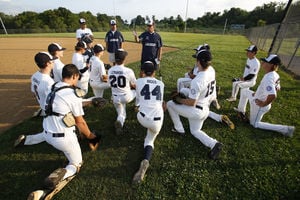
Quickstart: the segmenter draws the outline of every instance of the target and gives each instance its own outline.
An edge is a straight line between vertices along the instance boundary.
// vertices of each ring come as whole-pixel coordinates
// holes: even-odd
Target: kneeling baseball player
[[[211,64],[212,57],[210,52],[206,50],[202,50],[197,53],[197,64],[199,72],[196,76],[191,82],[189,93],[187,98],[184,98],[179,95],[173,97],[173,100],[167,101],[167,108],[174,125],[171,132],[176,132],[184,135],[185,131],[183,125],[180,119],[180,116],[186,117],[189,122],[190,130],[191,134],[199,140],[206,146],[210,148],[211,150],[208,155],[212,159],[217,159],[220,152],[221,152],[223,144],[212,138],[208,136],[205,132],[201,130],[204,122],[209,114],[209,108],[211,97],[215,89],[215,74],[210,72],[209,67]]]
[[[63,152],[69,161],[68,165],[64,168],[58,168],[45,179],[43,189],[32,192],[27,199],[49,199],[61,189],[65,185],[61,186],[60,185],[64,180],[64,185],[77,174],[82,164],[82,155],[80,146],[75,131],[75,124],[81,132],[89,141],[91,146],[97,148],[100,138],[91,132],[86,122],[83,117],[84,113],[82,106],[82,99],[78,95],[74,89],[77,84],[79,77],[79,71],[77,67],[71,63],[63,67],[62,73],[63,81],[56,84],[54,89],[47,97],[46,116],[43,121],[43,136],[46,142],[53,146],[55,148]],[[57,187],[61,187],[58,190]]]
[[[141,66],[141,70],[144,75],[143,78],[139,78],[136,83],[136,98],[138,101],[140,106],[137,114],[137,118],[140,124],[146,128],[147,128],[147,134],[144,141],[144,159],[141,161],[139,170],[135,174],[133,178],[133,183],[141,183],[149,166],[149,162],[151,158],[153,152],[154,146],[154,142],[161,129],[163,121],[164,113],[164,109],[165,105],[163,100],[164,84],[163,82],[155,78],[155,66],[151,61],[147,61]]]

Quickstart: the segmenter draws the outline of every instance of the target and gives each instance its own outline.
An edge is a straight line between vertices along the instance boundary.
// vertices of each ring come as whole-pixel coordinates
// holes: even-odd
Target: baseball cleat
[[[27,200],[39,200],[44,199],[45,195],[46,197],[46,192],[45,194],[44,190],[36,190],[38,191],[31,192],[28,197]]]
[[[243,122],[248,123],[250,122],[249,117],[248,119],[247,115],[242,112],[238,112],[238,116]]]
[[[213,106],[218,110],[222,107],[219,105],[217,98],[216,100],[212,101]]]
[[[122,125],[120,121],[116,121],[115,124],[115,130],[117,135],[119,135],[123,134],[123,129]]]
[[[234,123],[231,121],[227,115],[222,115],[222,119],[221,117],[223,123],[227,124],[229,127],[229,128],[233,130],[235,127]]]
[[[64,175],[65,177],[66,172],[67,172],[65,168],[59,168],[57,169],[50,174],[44,181],[44,187],[48,189],[53,190],[57,185],[61,180],[62,182]]]
[[[230,102],[232,102],[236,101],[236,98],[232,97],[225,99]]]
[[[178,131],[174,126],[171,130],[172,132],[177,133],[183,136],[184,134],[185,136],[185,132],[183,130],[182,132]]]
[[[21,135],[15,140],[14,145],[15,149],[16,147],[23,146],[25,142],[26,136],[25,135]]]
[[[218,157],[220,152],[221,152],[223,145],[222,143],[218,142],[217,142],[213,148],[209,153],[209,157],[214,160],[216,160]]]
[[[141,161],[139,170],[136,172],[133,178],[133,182],[134,184],[138,184],[142,182],[144,178],[146,172],[149,166],[149,161],[145,159]]]
[[[285,136],[292,137],[293,137],[293,134],[295,130],[295,127],[293,126],[288,126],[288,131],[285,135]]]

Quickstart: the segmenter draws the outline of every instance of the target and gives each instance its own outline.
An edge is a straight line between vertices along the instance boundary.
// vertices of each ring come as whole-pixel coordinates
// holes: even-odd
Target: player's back
[[[39,104],[42,109],[45,109],[46,98],[49,93],[50,93],[51,87],[54,83],[54,80],[48,74],[44,74],[39,71],[32,75],[31,80],[31,91],[35,94],[37,101],[38,99]]]
[[[193,85],[194,89],[196,87],[199,93],[197,97],[198,103],[197,101],[197,105],[205,106],[209,106],[211,97],[214,93],[216,85],[215,74],[215,73],[214,69],[209,67],[206,71],[202,71],[198,73],[196,77],[192,80]],[[192,89],[191,92],[193,93]]]
[[[135,84],[136,80],[133,70],[124,66],[125,65],[116,65],[112,67],[111,67],[108,72],[109,82],[111,86],[113,96],[114,95],[123,95],[130,91],[131,89],[131,84]]]
[[[138,101],[140,106],[139,111],[145,113],[147,113],[147,116],[160,116],[163,112],[162,106],[164,90],[164,84],[162,81],[158,80],[153,77],[146,77],[142,78],[139,78],[136,83],[136,93],[137,93],[136,97]]]

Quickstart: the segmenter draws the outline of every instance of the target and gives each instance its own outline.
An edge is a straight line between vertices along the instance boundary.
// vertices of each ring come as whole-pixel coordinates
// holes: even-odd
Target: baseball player
[[[260,67],[260,63],[256,56],[258,50],[256,46],[254,45],[250,45],[246,50],[247,54],[247,58],[246,65],[244,71],[243,77],[235,78],[232,81],[232,93],[231,97],[226,100],[230,102],[235,101],[236,101],[237,95],[239,91],[239,88],[241,88],[241,93],[242,93],[252,87],[256,84],[257,75],[259,71]],[[238,110],[239,109],[243,110],[246,105],[246,104],[240,101],[238,106]]]
[[[133,178],[133,183],[139,183],[143,181],[146,172],[149,166],[149,162],[151,158],[153,152],[154,146],[154,142],[161,129],[163,121],[164,113],[163,105],[165,106],[163,101],[164,83],[154,77],[155,75],[155,69],[154,64],[150,61],[146,61],[141,67],[141,69],[145,75],[143,78],[139,78],[136,82],[136,98],[139,103],[139,111],[137,114],[137,118],[139,122],[143,127],[147,128],[147,134],[144,141],[144,159],[141,161],[139,170],[135,174]]]
[[[136,86],[136,78],[134,73],[132,69],[125,67],[124,64],[125,59],[128,54],[124,49],[118,49],[116,53],[115,52],[115,57],[116,65],[112,67],[108,71],[109,83],[110,83],[113,99],[113,103],[116,109],[118,115],[117,119],[115,123],[116,133],[118,135],[123,133],[123,127],[126,117],[126,104],[132,101],[136,96],[136,91],[134,90]]]
[[[81,150],[75,131],[75,125],[79,128],[80,132],[90,140],[98,139],[96,135],[90,131],[88,126],[83,117],[84,113],[82,106],[82,99],[75,94],[74,86],[76,86],[79,78],[79,70],[74,64],[69,64],[64,67],[62,73],[63,81],[55,84],[52,88],[55,93],[51,92],[48,96],[49,100],[47,107],[51,105],[52,111],[43,121],[43,136],[46,142],[53,146],[55,148],[63,152],[67,158],[69,162],[65,168],[58,168],[46,178],[44,184],[45,190],[42,190],[46,193],[52,191],[61,180],[74,175],[79,172],[79,170],[82,164],[82,155]],[[75,121],[70,124],[66,122],[65,119],[68,113],[72,113],[73,119]],[[45,195],[47,194],[34,193],[31,195]],[[40,199],[40,196],[39,197],[35,197],[32,199]]]
[[[162,58],[162,47],[163,45],[162,40],[159,34],[155,32],[154,27],[154,21],[150,20],[146,21],[147,27],[147,31],[143,32],[142,34],[138,36],[135,30],[133,33],[136,42],[141,42],[142,44],[141,67],[144,62],[149,61],[153,62],[157,70],[158,65],[160,62]]]
[[[180,92],[182,88],[189,88],[190,86],[191,80],[196,77],[197,73],[198,73],[198,69],[196,55],[200,50],[205,50],[205,49],[209,51],[210,50],[210,46],[207,44],[203,44],[205,45],[200,45],[196,48],[194,50],[196,51],[195,54],[192,55],[192,57],[196,59],[195,65],[194,66],[189,72],[185,73],[184,77],[177,80],[177,91]]]
[[[111,20],[110,22],[111,30],[106,33],[105,40],[106,44],[106,48],[109,54],[109,61],[115,65],[115,52],[119,49],[123,49],[123,46],[124,38],[121,32],[117,30],[117,24],[115,20]]]
[[[64,65],[60,59],[63,57],[63,52],[67,49],[62,47],[57,43],[51,43],[48,47],[48,51],[52,56],[56,58],[54,61],[53,74],[53,78],[55,82],[61,81],[62,79],[62,69],[64,66]]]
[[[104,90],[109,88],[110,86],[111,85],[107,82],[108,80],[108,76],[105,69],[103,61],[101,59],[102,55],[103,56],[105,48],[100,44],[96,44],[93,49],[95,55],[90,59],[90,85],[92,88],[93,92],[96,97],[103,97]]]
[[[180,119],[180,116],[186,117],[189,121],[190,131],[193,136],[200,140],[203,144],[211,149],[208,156],[212,159],[217,159],[223,145],[216,140],[210,137],[204,132],[201,130],[204,120],[208,117],[209,113],[209,107],[211,96],[215,89],[215,75],[209,72],[208,68],[211,64],[212,57],[210,52],[206,50],[202,50],[197,53],[197,58],[198,74],[191,82],[188,98],[181,98],[177,96],[174,100],[167,101],[167,108],[174,125],[171,132],[176,132],[184,135],[185,131],[183,125]]]
[[[208,117],[218,122],[221,122],[225,124],[231,129],[233,130],[235,127],[234,123],[231,121],[227,115],[224,115],[218,114],[212,111],[209,111],[209,113]],[[216,79],[215,81],[215,86],[213,91],[211,95],[210,96],[209,104],[214,104],[214,105],[218,110],[220,107],[219,103],[218,105],[216,90]],[[181,95],[182,94],[184,94],[184,96],[189,97],[189,91],[190,91],[189,87],[185,88],[185,87],[180,90]],[[208,73],[215,77],[215,70],[210,64],[207,69]],[[196,57],[197,53],[195,56]],[[198,74],[198,69],[197,72]]]
[[[85,43],[81,41],[77,43],[75,47],[75,52],[73,53],[72,60],[72,64],[74,64],[79,69],[80,73],[80,78],[77,86],[83,90],[84,90],[85,94],[89,93],[88,92],[88,84],[90,75],[89,74],[89,66],[85,61],[83,54],[86,50],[87,47]]]
[[[77,41],[81,41],[81,38],[86,35],[90,35],[93,36],[93,34],[91,30],[92,29],[87,28],[86,21],[84,18],[80,18],[79,20],[80,28],[76,30],[76,37]]]
[[[39,71],[38,71],[32,75],[31,80],[31,90],[34,94],[39,104],[42,111],[42,115],[45,116],[45,108],[46,98],[48,94],[49,94],[51,90],[51,86],[54,84],[54,80],[52,79],[50,75],[53,68],[53,61],[54,59],[49,53],[45,52],[40,52],[36,54],[34,58],[35,62],[39,68]],[[37,134],[24,136],[26,135],[20,135],[17,139],[14,144],[14,147],[17,147],[21,145],[31,145],[40,143],[45,141],[44,137],[43,136],[43,132]]]
[[[280,58],[276,54],[271,54],[267,57],[262,59],[262,67],[265,72],[265,74],[258,87],[255,93],[249,89],[245,92],[241,94],[240,101],[244,101],[242,103],[246,104],[249,99],[250,106],[250,124],[256,128],[275,131],[281,133],[286,136],[292,137],[294,132],[295,128],[294,126],[290,126],[275,124],[266,123],[261,121],[263,117],[271,108],[271,104],[277,98],[277,93],[280,89],[280,78],[277,72],[276,72],[281,62]],[[246,109],[242,110],[237,110],[243,114],[245,114]]]

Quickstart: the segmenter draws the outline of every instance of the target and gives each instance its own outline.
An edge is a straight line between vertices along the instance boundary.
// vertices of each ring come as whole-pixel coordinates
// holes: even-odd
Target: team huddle
[[[164,82],[154,77],[162,59],[162,40],[159,34],[154,31],[154,21],[147,21],[147,30],[139,36],[134,30],[133,34],[135,41],[142,44],[140,72],[139,77],[135,76],[134,71],[124,64],[129,53],[123,48],[124,37],[116,28],[117,24],[115,20],[110,21],[111,28],[104,37],[106,45],[98,44],[93,45],[94,36],[91,30],[86,27],[86,19],[79,19],[80,27],[76,32],[76,40],[75,51],[70,64],[63,64],[61,60],[66,49],[57,43],[48,44],[48,52],[38,52],[33,59],[40,70],[31,76],[31,89],[41,107],[36,115],[43,116],[43,131],[37,134],[29,135],[20,135],[15,142],[15,147],[37,144],[45,141],[57,149],[63,152],[69,162],[66,167],[57,169],[45,179],[42,189],[31,193],[27,199],[49,199],[61,189],[57,189],[61,183],[65,184],[78,173],[83,162],[81,149],[78,139],[78,135],[87,139],[90,148],[93,152],[98,148],[101,137],[96,131],[91,131],[84,118],[84,106],[97,105],[102,108],[110,99],[117,113],[117,119],[113,121],[116,135],[124,134],[124,125],[126,121],[126,105],[131,102],[135,104],[138,122],[147,129],[146,136],[144,140],[144,155],[139,167],[133,178],[133,183],[139,183],[143,181],[153,153],[155,140],[162,128],[165,112],[167,111],[173,123],[169,130],[182,136],[186,133],[180,117],[188,119],[190,133],[204,145],[209,148],[208,157],[213,160],[217,159],[222,151],[223,143],[211,137],[202,130],[203,123],[208,117],[218,122],[224,123],[232,130],[235,126],[228,116],[210,111],[211,103],[218,111],[220,107],[217,98],[217,86],[216,73],[212,65],[213,56],[209,44],[199,45],[192,56],[196,64],[182,78],[178,78],[176,89],[172,94],[169,101],[164,102]],[[257,48],[254,44],[246,48],[247,59],[243,76],[232,80],[232,95],[226,100],[230,102],[236,101],[240,89],[240,96],[238,107],[234,109],[242,120],[250,123],[253,127],[268,130],[276,131],[286,136],[292,137],[295,130],[295,126],[290,126],[266,123],[261,121],[263,117],[271,108],[271,104],[275,100],[280,89],[280,77],[276,71],[281,63],[280,58],[276,55],[272,54],[260,61],[256,58]],[[258,86],[256,93],[249,89],[255,85],[260,66],[266,73]],[[102,57],[105,51],[108,51],[110,64],[104,64]],[[111,98],[107,100],[103,98],[106,90],[111,90]],[[250,106],[250,118],[248,118],[246,110],[248,101]],[[93,93],[92,97],[87,97],[89,93]],[[88,92],[90,87],[93,92]]]

